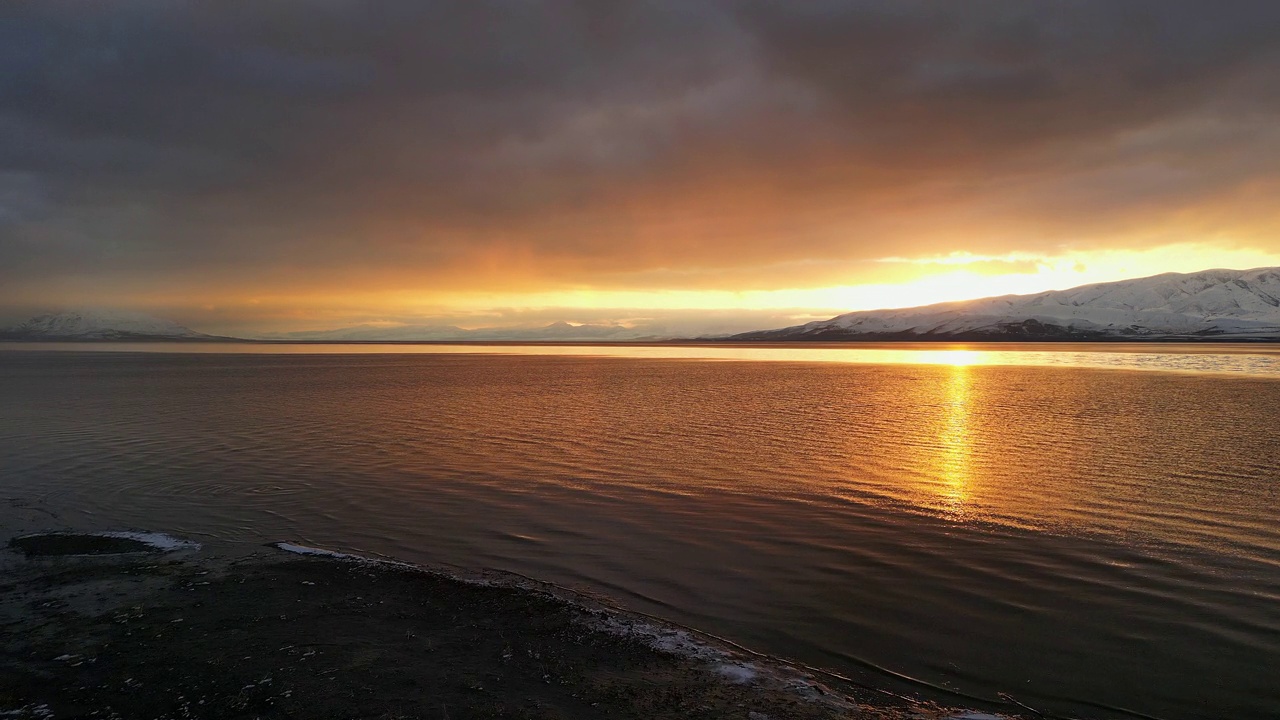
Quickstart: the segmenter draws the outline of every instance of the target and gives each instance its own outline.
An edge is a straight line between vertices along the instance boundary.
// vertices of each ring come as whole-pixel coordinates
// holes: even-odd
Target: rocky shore
[[[590,718],[739,718],[743,720],[805,720],[823,718],[933,719],[1013,717],[946,708],[912,698],[840,684],[654,620],[632,615],[556,588],[505,576],[463,576],[286,544],[237,552],[214,551],[180,539],[145,533],[49,534],[12,539],[0,565],[0,719],[364,718],[521,718],[544,720]]]

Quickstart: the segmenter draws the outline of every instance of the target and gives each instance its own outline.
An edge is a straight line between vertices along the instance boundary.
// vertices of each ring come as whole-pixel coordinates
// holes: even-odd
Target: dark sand
[[[272,548],[219,556],[207,551],[142,552],[137,540],[62,535],[12,542],[0,565],[0,717],[6,718],[449,718],[739,718],[743,720],[840,718],[929,719],[962,716],[962,712],[862,688],[823,685],[800,670],[738,651],[558,590],[511,579],[462,578],[395,564],[294,555]]]

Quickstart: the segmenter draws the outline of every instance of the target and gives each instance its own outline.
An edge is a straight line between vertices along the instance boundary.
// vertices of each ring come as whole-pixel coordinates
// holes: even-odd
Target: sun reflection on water
[[[951,371],[947,377],[938,437],[939,454],[935,463],[939,478],[938,492],[944,512],[954,517],[964,519],[969,508],[972,491],[971,465],[973,448],[973,433],[971,425],[971,375],[964,354],[968,351],[954,351],[958,356],[951,364]]]
[[[956,367],[965,367],[973,365],[988,364],[992,362],[990,357],[991,353],[965,349],[955,349],[953,350],[940,350],[934,351],[930,350],[918,351],[920,355],[919,362],[922,364],[951,366]]]

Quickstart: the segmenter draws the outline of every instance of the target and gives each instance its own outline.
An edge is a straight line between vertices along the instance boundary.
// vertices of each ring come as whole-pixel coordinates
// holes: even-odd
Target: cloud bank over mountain
[[[1041,257],[1195,243],[1205,253],[1243,250],[1280,254],[1278,193],[1280,5],[1259,0],[1214,5],[1180,0],[1087,1],[1038,6],[1012,0],[942,3],[893,0],[790,3],[720,0],[477,2],[302,0],[249,3],[129,1],[112,3],[16,3],[0,27],[0,305],[13,311],[79,302],[144,306],[227,327],[283,325],[305,314],[318,324],[406,313],[445,315],[504,307],[485,293],[752,291],[908,280],[921,274],[920,264],[874,262],[887,257],[918,259],[962,251],[988,257],[989,271],[1033,269]]]

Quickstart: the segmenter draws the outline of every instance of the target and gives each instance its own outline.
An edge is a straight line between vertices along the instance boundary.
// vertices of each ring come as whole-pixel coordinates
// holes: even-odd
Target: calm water
[[[1280,355],[1264,349],[1038,348],[980,352],[929,349],[392,347],[298,348],[181,347],[181,353],[143,353],[0,350],[0,520],[8,529],[142,527],[234,540],[294,539],[423,561],[501,568],[608,594],[627,606],[683,621],[755,647],[891,685],[872,665],[981,698],[1003,692],[1040,709],[1091,716],[1121,716],[1097,706],[1117,706],[1164,718],[1280,718]]]

